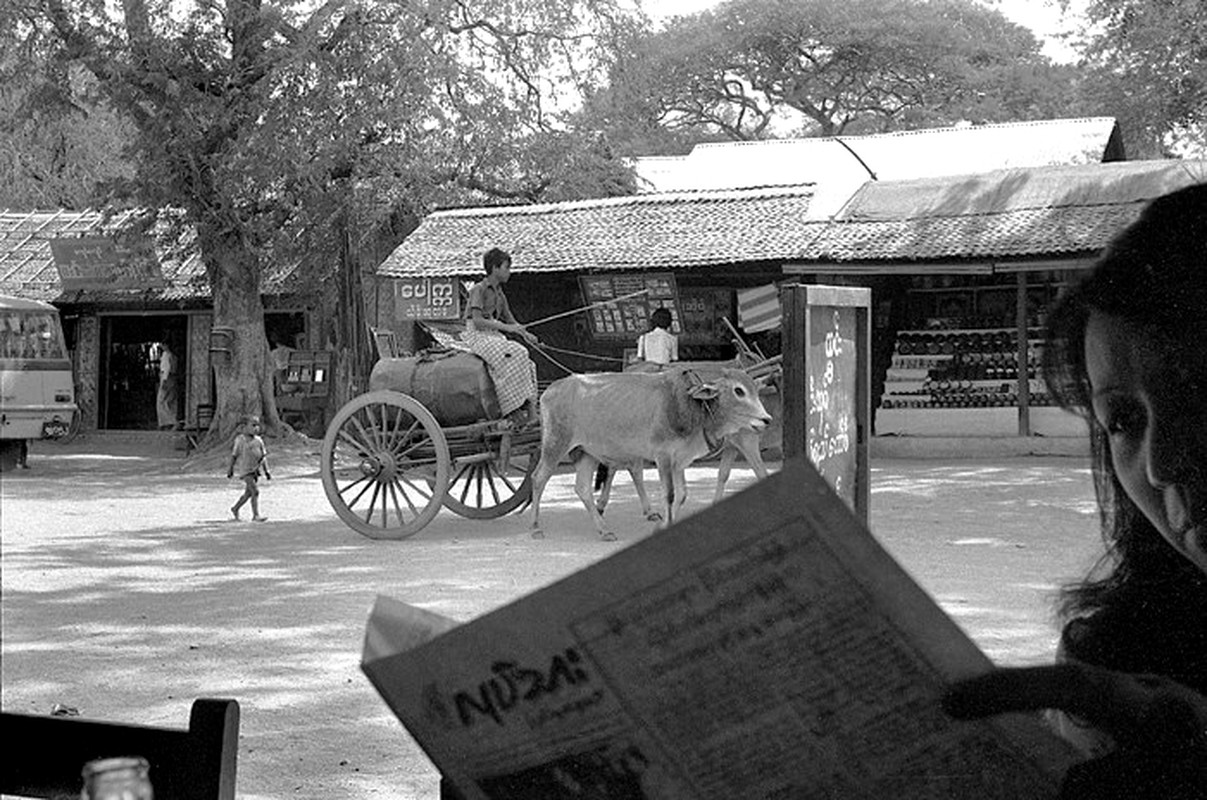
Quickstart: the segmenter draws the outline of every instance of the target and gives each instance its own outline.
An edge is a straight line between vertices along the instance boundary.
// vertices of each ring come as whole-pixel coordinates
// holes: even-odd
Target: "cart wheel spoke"
[[[381,390],[355,398],[336,413],[324,439],[321,470],[325,494],[340,519],[357,531],[372,538],[400,539],[415,534],[438,514],[448,483],[450,463],[446,439],[438,423],[421,403],[404,394]]]
[[[459,467],[449,485],[449,491],[444,500],[445,506],[461,516],[473,519],[488,519],[502,516],[525,505],[531,496],[531,475],[537,459],[536,453],[528,451],[511,452],[503,465],[495,458],[482,460],[476,459]]]

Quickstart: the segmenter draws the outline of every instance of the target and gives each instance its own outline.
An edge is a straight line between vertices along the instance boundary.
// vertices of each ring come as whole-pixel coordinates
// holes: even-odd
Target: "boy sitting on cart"
[[[529,344],[536,345],[539,339],[514,318],[502,287],[510,279],[511,257],[507,252],[493,247],[482,256],[486,276],[470,290],[466,313],[466,329],[462,336],[464,343],[486,362],[494,383],[501,412],[507,420],[519,425],[535,419],[537,389],[536,370],[524,344],[507,338],[504,334],[509,333],[520,336]]]

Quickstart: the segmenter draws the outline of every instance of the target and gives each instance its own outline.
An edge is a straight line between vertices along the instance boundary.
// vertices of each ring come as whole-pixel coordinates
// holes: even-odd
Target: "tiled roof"
[[[873,174],[879,180],[949,176],[1003,169],[1099,163],[1123,157],[1115,120],[1111,116],[947,127],[871,135],[700,144],[682,158],[641,158],[634,160],[640,186],[650,191],[675,191],[786,185],[808,183],[848,185],[852,190]]]
[[[173,240],[156,236],[155,251],[165,282],[165,286],[141,291],[99,290],[63,290],[50,246],[51,239],[87,236],[121,236],[144,212],[138,208],[107,214],[97,210],[71,211],[66,210],[22,212],[0,211],[0,293],[57,303],[144,302],[177,302],[210,298],[211,294],[203,264],[195,247],[195,233],[186,231]],[[264,280],[265,294],[278,294],[287,290],[297,268],[291,266],[273,270]]]
[[[814,190],[810,185],[753,190],[651,194],[595,200],[508,207],[489,207],[440,211],[431,214],[378,268],[378,275],[396,277],[415,276],[478,275],[484,251],[500,246],[512,255],[515,272],[548,272],[587,269],[616,270],[699,266],[758,261],[779,261],[802,252],[807,244],[802,223],[817,218],[810,208]]]
[[[811,224],[815,234],[800,255],[804,261],[850,262],[1029,257],[1096,252],[1138,215],[1146,201],[1183,186],[1207,181],[1207,161],[1163,160],[999,171],[962,177],[866,183],[832,222]]]

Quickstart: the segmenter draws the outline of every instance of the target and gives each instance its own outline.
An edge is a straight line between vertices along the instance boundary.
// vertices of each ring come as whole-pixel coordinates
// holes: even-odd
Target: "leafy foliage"
[[[599,114],[639,121],[633,128],[648,130],[653,122],[671,131],[701,130],[735,140],[765,138],[775,135],[829,135],[867,133],[952,123],[964,119],[991,121],[1041,118],[1067,114],[1072,93],[1071,74],[1049,63],[1031,32],[1006,20],[1000,13],[967,0],[728,0],[714,9],[672,21],[664,31],[654,34],[613,72],[613,92],[597,99]]]
[[[593,136],[584,136],[568,124],[567,109],[606,73],[614,39],[625,35],[634,21],[611,0],[419,0],[328,0],[317,6],[285,0],[124,0],[118,13],[104,0],[15,0],[10,22],[53,63],[81,67],[93,74],[107,101],[132,128],[131,147],[137,169],[125,187],[132,201],[151,208],[176,207],[195,228],[215,301],[215,324],[236,328],[242,343],[231,363],[218,366],[218,415],[228,427],[237,413],[264,412],[273,421],[270,383],[265,366],[260,289],[266,264],[299,261],[325,273],[337,262],[343,271],[343,346],[356,345],[365,330],[357,310],[361,246],[404,233],[420,214],[435,205],[575,197],[628,191],[632,173]]]
[[[1174,154],[1207,156],[1207,6],[1200,0],[1092,0],[1086,6],[1087,28],[1083,54],[1088,72],[1085,91],[1089,101],[1097,110],[1119,117],[1129,157],[1160,157]]]
[[[111,185],[133,176],[134,165],[123,156],[123,145],[134,134],[129,124],[106,103],[92,75],[52,57],[32,28],[9,10],[0,12],[0,208],[25,209],[81,209],[100,203]]]

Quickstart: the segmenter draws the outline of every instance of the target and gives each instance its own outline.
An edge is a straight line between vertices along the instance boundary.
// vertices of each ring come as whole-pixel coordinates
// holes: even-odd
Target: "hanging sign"
[[[421,320],[439,320],[456,319],[460,317],[461,311],[459,279],[455,277],[441,278],[393,278],[394,302],[394,315],[396,321]]]
[[[109,237],[93,236],[91,237],[55,238],[50,240],[51,251],[64,290],[95,289],[137,290],[162,287],[166,284],[152,248],[147,247],[136,249],[119,248],[115,241]]]
[[[668,308],[672,318],[671,333],[682,333],[682,319],[673,272],[653,273],[626,273],[589,275],[580,277],[580,284],[588,307],[587,314],[593,335],[600,339],[617,339],[632,340],[650,330],[650,316],[656,308]]]

